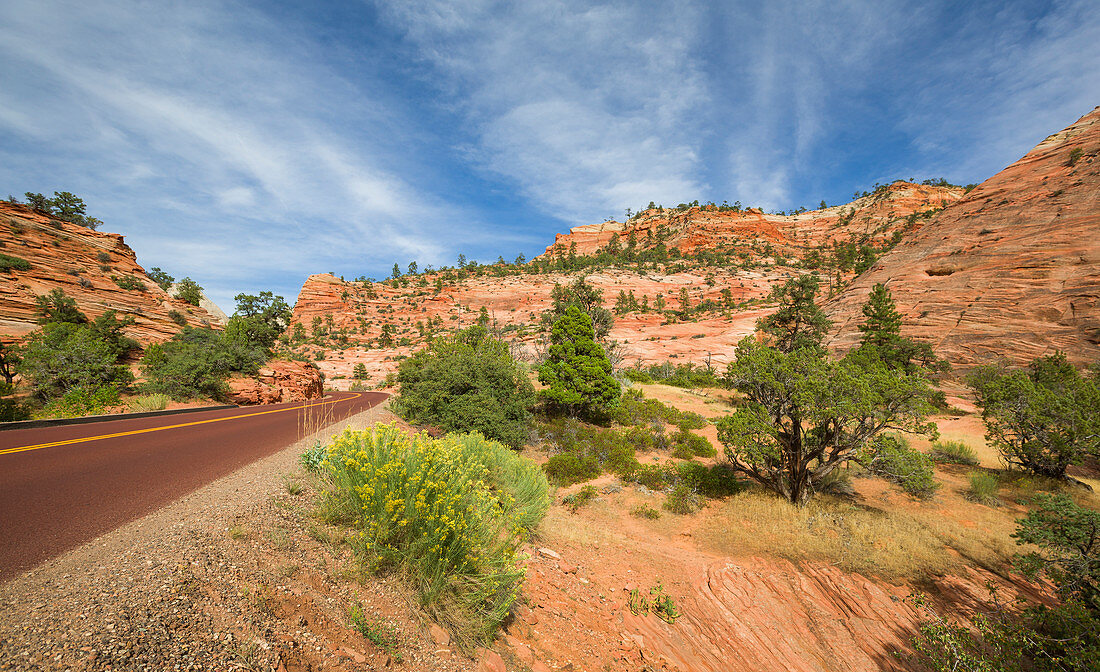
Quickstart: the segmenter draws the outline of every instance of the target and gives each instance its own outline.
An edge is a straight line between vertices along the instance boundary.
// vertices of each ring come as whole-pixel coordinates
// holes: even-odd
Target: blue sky
[[[980,182],[1100,103],[1100,14],[1094,0],[1055,2],[627,2],[600,4],[550,0],[527,3],[461,2],[226,2],[5,0],[0,6],[0,193],[69,191],[84,197],[90,214],[124,235],[143,265],[193,277],[229,312],[236,293],[271,289],[293,301],[306,275],[317,272],[384,277],[394,263],[453,264],[459,252],[483,261],[537,254],[568,226],[601,221],[647,203],[737,200],[775,210],[849,201],[853,191],[899,177],[945,177],[956,183]]]

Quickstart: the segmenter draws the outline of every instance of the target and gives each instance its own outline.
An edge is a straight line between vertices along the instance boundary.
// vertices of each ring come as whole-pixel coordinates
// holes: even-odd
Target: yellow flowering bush
[[[466,644],[488,641],[511,610],[525,574],[516,552],[549,508],[548,484],[541,469],[500,443],[476,434],[451,434],[436,440],[425,434],[408,435],[393,425],[378,424],[366,431],[347,431],[335,438],[321,467],[332,483],[327,496],[338,501],[329,508],[355,512],[355,524],[360,530],[357,547],[365,563],[373,569],[396,568],[406,573],[415,585],[425,606]]]

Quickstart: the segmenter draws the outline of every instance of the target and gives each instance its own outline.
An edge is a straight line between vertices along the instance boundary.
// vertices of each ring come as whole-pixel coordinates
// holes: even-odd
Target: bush
[[[932,459],[927,456],[911,448],[906,440],[896,435],[883,435],[878,437],[870,449],[870,459],[864,462],[869,471],[901,486],[908,494],[921,499],[930,498],[941,485],[934,480]]]
[[[670,512],[682,515],[690,514],[700,508],[702,501],[692,484],[685,481],[680,481],[667,495],[663,507]]]
[[[518,550],[550,506],[547,482],[538,466],[518,456],[501,443],[485,439],[481,434],[453,434],[434,440],[424,434],[408,435],[391,425],[377,425],[365,432],[347,431],[333,441],[323,467],[332,484],[326,496],[345,502],[339,506],[355,512],[355,523],[361,532],[356,549],[365,565],[373,569],[393,568],[403,570],[411,579],[425,608],[439,621],[449,626],[463,645],[489,642],[512,607],[525,574],[518,564]]]
[[[475,326],[447,338],[437,338],[432,344],[401,363],[397,375],[400,395],[393,406],[409,422],[434,425],[448,431],[478,431],[488,437],[517,448],[526,440],[531,416],[528,410],[534,401],[534,391],[523,370],[511,356],[508,345],[501,340],[491,337],[483,327]]]
[[[597,499],[598,495],[595,486],[587,485],[581,488],[577,491],[563,498],[562,504],[568,508],[571,512],[576,513],[579,509]]]
[[[706,438],[688,431],[682,427],[670,437],[673,448],[673,456],[682,459],[690,459],[695,456],[708,458],[716,456],[717,451]]]
[[[134,291],[145,292],[147,289],[146,285],[133,276],[111,276],[111,279],[122,289],[129,291]]]
[[[42,399],[57,397],[79,388],[90,392],[111,385],[116,389],[129,385],[134,378],[127,367],[117,365],[118,355],[113,345],[99,338],[90,326],[59,322],[47,324],[41,330],[32,335],[24,349],[22,361],[17,369],[30,384],[34,395]]]
[[[49,401],[37,415],[46,418],[68,418],[104,414],[109,407],[119,406],[120,402],[119,388],[109,385],[91,388],[79,387],[71,389],[62,395]]]
[[[602,472],[601,466],[598,459],[592,455],[579,455],[572,453],[564,453],[550,457],[544,467],[547,477],[557,486],[566,486],[585,481],[598,477]]]
[[[646,399],[639,390],[627,390],[621,399],[618,406],[612,411],[610,418],[613,422],[623,425],[642,425],[662,422],[679,426],[682,430],[701,429],[707,425],[707,420],[697,413],[681,411],[654,399]]]
[[[203,288],[194,281],[188,277],[183,277],[176,286],[175,291],[175,297],[188,303],[194,306],[199,306],[201,301]]]
[[[184,314],[177,310],[173,309],[166,313],[170,320],[179,326],[187,326],[188,323]]]
[[[661,515],[660,511],[651,507],[647,504],[642,504],[631,509],[631,514],[636,517],[654,520],[659,519]]]
[[[959,464],[974,466],[978,465],[979,461],[974,450],[968,445],[962,442],[956,441],[934,441],[931,446],[932,450],[931,456],[934,461],[942,463]]]
[[[164,410],[167,406],[171,399],[167,394],[153,394],[135,397],[129,400],[127,405],[130,412],[138,413]]]
[[[1084,377],[1068,361],[1063,353],[1034,360],[1026,370],[1008,370],[999,366],[980,366],[971,372],[967,382],[974,388],[987,430],[986,440],[1000,451],[1005,462],[1051,478],[1064,479],[1067,466],[1081,463],[1087,456],[1100,454],[1100,384],[1094,376]]]
[[[4,254],[0,254],[0,272],[7,273],[13,270],[19,270],[23,271],[31,269],[30,263],[24,259]]]
[[[970,485],[967,497],[973,501],[983,504],[993,506],[1000,502],[997,495],[999,488],[999,481],[995,475],[985,472],[975,472],[969,475],[969,481]]]
[[[267,357],[267,352],[261,348],[233,338],[229,335],[211,330],[187,327],[166,343],[149,345],[142,361],[142,372],[146,379],[143,389],[149,393],[162,393],[181,401],[199,397],[224,399],[228,391],[225,380],[231,372],[254,374]]]
[[[551,343],[546,361],[539,368],[539,381],[546,386],[539,394],[550,404],[567,413],[588,418],[604,417],[619,401],[621,390],[619,384],[611,375],[612,367],[604,349],[597,343],[590,316],[575,305],[570,305],[562,316],[553,323],[550,339]]]

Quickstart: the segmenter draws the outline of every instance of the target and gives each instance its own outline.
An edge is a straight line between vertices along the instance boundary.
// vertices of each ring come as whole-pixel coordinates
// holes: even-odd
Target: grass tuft
[[[171,396],[164,394],[158,393],[154,394],[138,396],[131,399],[127,402],[127,407],[129,411],[134,413],[149,412],[164,410],[171,400]]]
[[[931,456],[933,460],[940,463],[959,464],[976,466],[980,463],[976,453],[972,447],[960,441],[934,441],[931,446],[932,451]]]
[[[999,481],[995,475],[981,471],[977,471],[969,475],[970,486],[966,496],[973,501],[989,506],[995,506],[999,504],[998,492],[1000,485]]]

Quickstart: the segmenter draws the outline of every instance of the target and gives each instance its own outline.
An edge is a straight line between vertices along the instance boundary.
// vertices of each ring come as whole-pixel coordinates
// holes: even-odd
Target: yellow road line
[[[259,416],[276,413],[302,410],[325,404],[333,404],[356,399],[362,396],[362,393],[351,393],[355,396],[344,399],[324,400],[301,406],[263,411],[236,416],[232,416],[195,421],[167,426],[142,429],[88,437],[77,438],[59,441],[16,447],[0,450],[0,455],[93,441],[167,430],[198,425]]]

